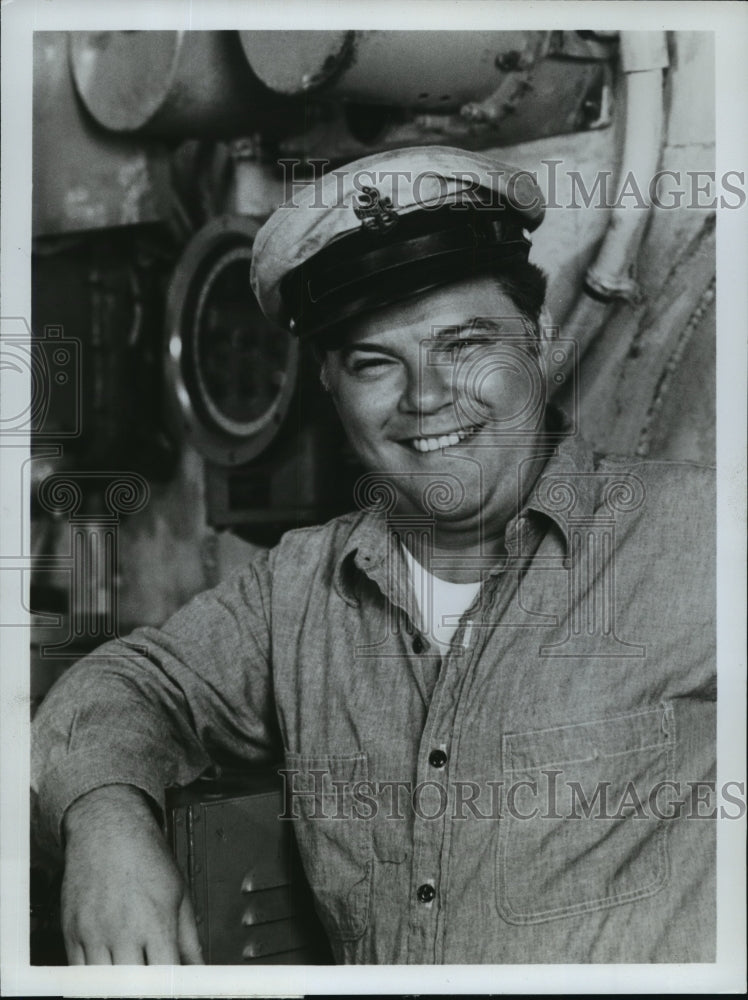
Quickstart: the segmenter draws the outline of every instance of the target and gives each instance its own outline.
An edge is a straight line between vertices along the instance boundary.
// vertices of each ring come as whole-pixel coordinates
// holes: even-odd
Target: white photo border
[[[4,995],[125,996],[179,996],[404,993],[654,993],[743,992],[746,966],[745,819],[718,823],[718,947],[716,963],[708,965],[574,965],[302,967],[29,967],[29,916],[28,912],[29,660],[27,629],[0,628],[0,773],[2,793],[0,816],[0,969]],[[257,0],[240,4],[226,0],[112,0],[100,4],[79,0],[2,0],[2,264],[0,316],[30,318],[32,37],[36,30],[278,28],[345,28],[472,29],[565,28],[714,31],[717,57],[716,176],[748,166],[748,12],[742,3],[597,2],[593,0],[489,0],[416,0],[407,4],[386,0],[367,5],[331,0]],[[718,783],[745,779],[746,648],[745,640],[746,336],[748,329],[748,207],[717,209],[717,274],[718,656]],[[17,551],[24,499],[17,486],[28,446],[0,447],[0,554]],[[17,413],[23,400],[0,395],[0,406]],[[17,600],[0,574],[0,602]]]

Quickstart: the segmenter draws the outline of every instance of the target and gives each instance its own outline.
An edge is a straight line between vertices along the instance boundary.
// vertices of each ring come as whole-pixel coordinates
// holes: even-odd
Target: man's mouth
[[[423,453],[441,449],[459,444],[470,438],[480,430],[483,425],[473,425],[473,426],[438,435],[408,439],[407,443],[417,451]]]

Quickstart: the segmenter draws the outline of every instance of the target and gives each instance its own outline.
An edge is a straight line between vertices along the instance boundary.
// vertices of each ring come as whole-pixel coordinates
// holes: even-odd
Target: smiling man
[[[518,308],[496,278],[478,275],[385,307],[360,318],[349,330],[343,347],[327,352],[322,377],[345,423],[348,437],[360,462],[395,488],[397,513],[424,513],[424,493],[439,483],[458,483],[459,491],[452,506],[443,508],[433,530],[431,558],[443,551],[455,551],[467,557],[490,556],[501,551],[504,525],[516,511],[520,492],[527,489],[545,462],[544,406],[537,406],[528,414],[528,390],[535,388],[527,368],[538,370],[538,336],[531,319],[518,315]],[[521,444],[509,452],[496,438],[522,423]],[[450,568],[446,575],[476,575],[469,559]]]
[[[51,839],[65,842],[64,920],[72,962],[199,962],[193,912],[155,820],[167,786],[193,781],[218,755],[249,762],[285,760],[284,779],[302,861],[337,962],[466,963],[709,961],[714,957],[714,824],[701,819],[714,765],[713,483],[710,471],[684,464],[594,458],[567,418],[548,405],[548,363],[555,343],[542,318],[545,278],[529,261],[529,236],[542,219],[539,194],[527,176],[477,154],[440,146],[382,153],[330,173],[275,213],[257,237],[252,285],[265,314],[315,345],[323,377],[362,467],[355,512],[316,528],[294,531],[212,592],[200,595],[159,629],[145,628],[86,657],[55,687],[37,714],[34,758],[39,827]]]

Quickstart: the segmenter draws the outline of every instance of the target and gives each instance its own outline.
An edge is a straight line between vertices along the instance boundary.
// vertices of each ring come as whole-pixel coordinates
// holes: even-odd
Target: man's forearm
[[[160,628],[146,627],[104,645],[80,660],[49,690],[33,722],[32,771],[37,835],[43,844],[56,847],[63,835],[62,819],[68,810],[94,788],[111,785],[131,786],[143,792],[146,802],[163,809],[164,788],[189,784],[210,765],[213,753],[225,753],[235,760],[271,759],[276,738],[264,608],[267,567],[251,565],[213,590],[197,596]],[[210,748],[202,740],[210,733]]]
[[[94,789],[76,799],[66,811],[63,818],[62,831],[66,843],[82,831],[87,832],[119,813],[129,822],[140,822],[161,829],[157,818],[155,806],[146,794],[135,786],[123,784],[111,784]]]

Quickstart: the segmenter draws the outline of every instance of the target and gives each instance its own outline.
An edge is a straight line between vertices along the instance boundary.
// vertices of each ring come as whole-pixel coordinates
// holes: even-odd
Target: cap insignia
[[[369,186],[363,186],[361,194],[357,196],[354,212],[357,218],[361,220],[362,228],[369,231],[383,233],[387,231],[397,224],[398,218],[389,197],[383,197],[377,189]]]

